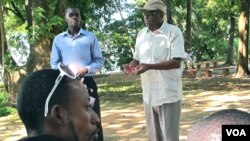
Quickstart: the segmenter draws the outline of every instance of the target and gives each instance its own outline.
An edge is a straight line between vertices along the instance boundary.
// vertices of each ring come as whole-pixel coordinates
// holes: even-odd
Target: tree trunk
[[[43,35],[36,35],[34,31],[38,28],[43,24],[46,24],[47,20],[48,17],[49,19],[48,8],[49,8],[47,3],[46,5],[46,1],[34,0],[26,0],[25,3],[25,7],[27,18],[26,20],[28,25],[27,28],[29,32],[29,38],[31,39],[35,37],[36,37],[40,40],[36,40],[35,44],[31,44],[31,48],[30,55],[25,66],[21,68],[6,71],[6,73],[4,73],[4,81],[7,85],[6,89],[10,97],[12,102],[16,102],[16,96],[20,85],[23,80],[27,75],[28,74],[34,71],[47,68],[50,68],[49,63],[50,54],[52,37],[47,37]],[[33,16],[34,10],[38,7],[44,8],[45,12],[41,13],[45,16],[42,22],[36,23],[34,19],[35,14]],[[64,13],[67,2],[67,0],[62,0],[57,3],[57,6],[54,14],[56,15],[60,15],[64,16]],[[54,27],[53,30],[57,34],[59,31],[57,27]],[[2,47],[1,52],[5,51]],[[6,37],[5,35],[2,37]],[[2,14],[1,10],[0,13]],[[2,34],[2,29],[1,32]]]
[[[226,64],[231,65],[235,64],[234,63],[234,39],[235,25],[236,23],[235,18],[233,14],[231,14],[230,19],[230,25],[229,34],[228,49],[227,59]]]
[[[239,40],[238,55],[238,59],[237,68],[235,76],[237,77],[241,77],[245,76],[249,74],[248,63],[248,39],[249,31],[248,33],[249,25],[249,1],[247,0],[241,0],[241,11],[239,19]]]
[[[6,38],[4,22],[3,17],[4,9],[3,4],[3,0],[0,0],[0,31],[1,35],[0,33],[1,50],[1,59],[2,71],[1,76],[3,83],[4,81],[4,86],[7,93],[12,93],[10,92],[13,85],[12,86],[11,79],[11,75],[10,77],[11,72],[7,70],[7,64],[5,62],[6,59],[3,59],[6,57],[7,47],[8,49],[7,45],[7,41]],[[10,101],[14,100],[13,99],[13,94],[9,96]]]
[[[230,15],[230,25],[228,39],[228,46],[227,59],[225,64],[232,65],[235,63],[233,62],[234,60],[234,37],[235,27],[236,21],[234,16],[235,16],[232,12]],[[234,5],[234,1],[231,1],[231,7],[235,6]]]
[[[3,66],[3,57],[7,49],[6,38],[4,30],[5,28],[4,29],[3,14],[3,0],[0,0],[0,38],[1,48],[0,57],[1,55],[0,60],[0,62]]]
[[[172,1],[170,0],[163,0],[163,1],[165,4],[167,8],[166,10],[167,22],[168,23],[173,24],[172,13],[171,9],[172,5]]]
[[[27,29],[29,30],[32,28],[28,28],[28,27],[32,27],[33,23],[32,18],[32,0],[25,0],[25,8],[27,17],[26,21],[27,21]]]
[[[190,53],[191,51],[191,25],[192,9],[192,0],[187,0],[187,10],[186,25],[186,37],[185,42],[186,52]]]

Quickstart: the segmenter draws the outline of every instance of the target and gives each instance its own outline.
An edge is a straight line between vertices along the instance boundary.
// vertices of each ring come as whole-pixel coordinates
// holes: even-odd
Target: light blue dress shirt
[[[52,69],[57,69],[57,65],[60,61],[61,62],[66,65],[77,65],[85,67],[88,69],[88,73],[84,76],[89,76],[94,73],[98,71],[100,71],[104,64],[104,62],[98,40],[95,35],[91,32],[81,29],[80,29],[79,33],[74,37],[69,34],[68,30],[60,34],[55,37],[53,42],[51,54],[50,63]]]

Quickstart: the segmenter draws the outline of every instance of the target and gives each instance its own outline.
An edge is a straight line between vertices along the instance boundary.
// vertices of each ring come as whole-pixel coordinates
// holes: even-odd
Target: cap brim
[[[153,10],[158,10],[154,8],[138,8],[137,11],[140,12]]]

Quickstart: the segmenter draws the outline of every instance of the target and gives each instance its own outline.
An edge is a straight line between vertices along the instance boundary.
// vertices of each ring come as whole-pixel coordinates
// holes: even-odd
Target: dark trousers
[[[93,77],[84,77],[84,79],[83,83],[87,86],[89,93],[89,95],[95,98],[95,101],[94,105],[93,110],[96,112],[100,119],[101,121],[101,117],[100,106],[99,97],[97,91],[98,90],[95,80],[94,81]],[[101,141],[105,140],[103,138],[103,132],[101,123],[100,121],[100,125],[98,125],[99,130],[98,137],[97,141]]]

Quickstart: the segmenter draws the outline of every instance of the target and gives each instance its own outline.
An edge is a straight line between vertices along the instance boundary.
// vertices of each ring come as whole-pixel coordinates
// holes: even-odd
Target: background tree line
[[[144,5],[144,0],[135,0],[133,4],[129,3],[125,0],[97,0],[93,1],[89,0],[57,0],[53,1],[45,0],[0,0],[0,37],[1,49],[0,58],[2,66],[2,77],[6,90],[14,102],[16,93],[20,83],[26,75],[33,71],[45,68],[49,68],[49,59],[52,41],[54,36],[59,33],[66,30],[67,25],[64,21],[64,14],[65,8],[72,5],[76,5],[80,8],[82,17],[82,27],[95,33],[100,41],[105,61],[105,70],[109,71],[130,61],[132,57],[136,35],[140,29],[144,26],[142,14],[136,10]],[[206,1],[200,0],[188,0],[184,1],[180,0],[163,0],[167,6],[167,12],[166,21],[174,24],[180,27],[184,33],[185,41],[185,48],[187,52],[192,52],[196,62],[207,60],[223,60],[226,64],[231,65],[237,63],[237,70],[236,74],[239,76],[245,76],[249,74],[248,67],[248,51],[249,9],[249,0],[210,0]],[[19,41],[24,37],[20,35],[25,35],[30,44],[30,50],[28,59],[26,64],[21,66],[16,63],[10,54],[11,48],[20,48],[24,45]],[[117,12],[122,20],[118,20],[111,15]]]

